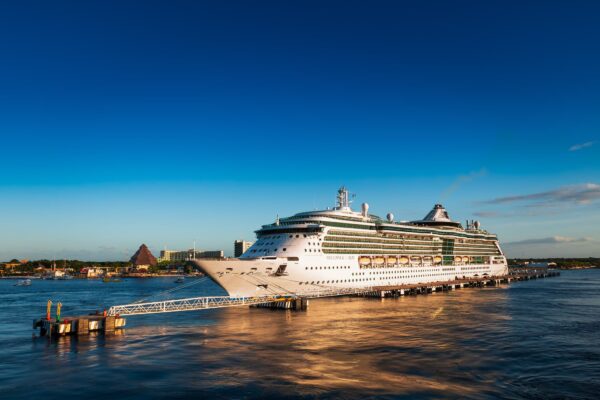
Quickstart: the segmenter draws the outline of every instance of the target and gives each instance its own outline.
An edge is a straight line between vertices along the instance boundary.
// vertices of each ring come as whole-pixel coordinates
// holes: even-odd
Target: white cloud
[[[452,184],[444,190],[444,191],[441,195],[440,201],[444,201],[460,188],[462,185],[467,183],[473,180],[487,175],[487,171],[484,167],[477,171],[472,171],[466,175],[462,175],[458,176]]]
[[[559,244],[580,243],[584,243],[593,242],[594,240],[588,237],[576,238],[560,236],[551,236],[553,237],[538,238],[528,239],[517,241],[505,243],[505,245],[510,246],[516,246],[536,244]]]
[[[595,143],[594,141],[590,141],[588,142],[583,143],[579,144],[576,144],[570,147],[569,150],[571,152],[577,151],[586,148],[588,148],[594,145]]]
[[[542,206],[546,207],[564,204],[588,204],[600,199],[600,184],[591,183],[561,187],[549,191],[520,195],[516,195],[496,198],[482,202],[484,204],[497,204],[520,203],[529,206]]]

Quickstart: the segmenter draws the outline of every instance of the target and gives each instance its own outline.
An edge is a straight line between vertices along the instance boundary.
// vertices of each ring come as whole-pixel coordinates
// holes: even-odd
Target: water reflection
[[[396,398],[400,397],[447,398],[550,397],[559,393],[566,397],[594,397],[600,381],[600,352],[594,344],[600,340],[599,290],[600,276],[599,272],[582,282],[562,277],[554,280],[521,283],[508,287],[460,290],[453,292],[393,299],[345,298],[313,300],[307,312],[245,308],[235,308],[129,318],[127,329],[112,335],[63,337],[51,342],[41,339],[2,338],[4,360],[9,367],[0,376],[0,390],[9,398],[29,398],[42,395],[45,399],[63,398],[77,392],[96,397],[145,398],[183,398],[202,395],[212,398],[302,397],[361,398],[372,396]]]
[[[178,351],[181,371],[198,370],[194,383],[205,387],[232,388],[256,384],[262,390],[286,392],[290,386],[301,395],[315,395],[327,392],[351,393],[358,388],[357,397],[368,395],[434,394],[438,396],[456,396],[475,395],[496,376],[479,379],[475,371],[484,369],[498,360],[489,349],[486,338],[504,334],[506,320],[489,313],[490,307],[501,310],[506,302],[506,291],[494,289],[483,295],[475,291],[393,299],[375,299],[353,298],[314,300],[307,312],[240,308],[220,310],[214,323],[204,326],[167,326],[130,328],[126,336],[138,338],[128,345],[129,352],[118,351],[113,365],[137,364],[140,358],[159,357],[161,352]],[[188,385],[183,378],[179,384]]]

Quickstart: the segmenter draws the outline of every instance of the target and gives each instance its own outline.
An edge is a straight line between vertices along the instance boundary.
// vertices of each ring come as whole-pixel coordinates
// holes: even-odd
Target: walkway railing
[[[280,295],[272,295],[252,297],[234,297],[224,296],[200,297],[129,304],[112,306],[108,311],[108,315],[134,315],[198,310],[250,305],[284,301],[289,301],[298,297],[313,298],[339,296],[372,292],[372,288],[368,287],[366,288],[323,288],[312,291],[307,291],[300,294]]]
[[[108,311],[108,315],[132,315],[188,311],[217,308],[257,304],[287,300],[287,297],[277,296],[239,297],[238,298],[226,296],[215,296],[213,297],[200,297],[161,301],[141,303],[135,303],[123,305],[112,306]]]

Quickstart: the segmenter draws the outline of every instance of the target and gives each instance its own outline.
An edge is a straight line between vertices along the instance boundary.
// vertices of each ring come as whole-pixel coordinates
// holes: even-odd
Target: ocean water
[[[45,312],[46,299],[63,302],[63,315],[100,310],[112,304],[127,303],[176,286],[174,278],[132,279],[117,283],[94,281],[33,281],[32,287],[13,287],[14,281],[0,279],[0,399],[126,398],[337,398],[360,399],[365,398],[600,399],[600,270],[563,271],[560,277],[516,283],[495,288],[473,289],[395,299],[342,298],[312,300],[307,312],[259,309],[245,307],[170,314],[127,317],[128,326],[121,334],[83,337],[63,337],[51,341],[46,338],[32,337],[31,321]],[[222,290],[208,280],[169,295],[179,297],[222,294]]]

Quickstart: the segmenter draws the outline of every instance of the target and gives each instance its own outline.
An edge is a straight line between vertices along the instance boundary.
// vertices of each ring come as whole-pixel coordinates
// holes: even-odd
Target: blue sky
[[[599,2],[296,2],[66,2],[24,2],[0,4],[0,134],[3,152],[0,176],[0,258],[72,257],[99,260],[128,258],[140,243],[147,243],[156,254],[163,247],[185,249],[196,239],[198,248],[231,250],[234,238],[253,239],[253,230],[281,215],[333,205],[336,188],[345,184],[378,215],[391,211],[400,219],[422,218],[435,202],[444,202],[454,219],[480,218],[484,227],[499,234],[509,256],[600,256],[600,23]]]

